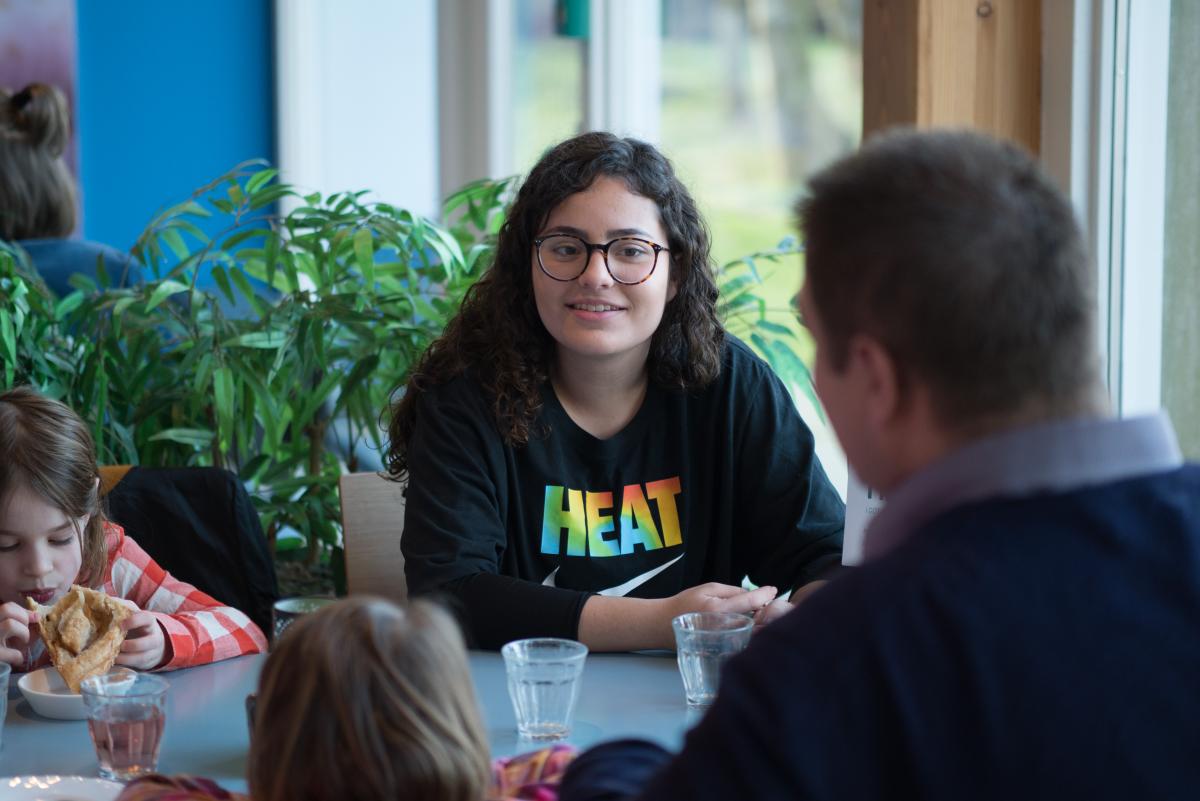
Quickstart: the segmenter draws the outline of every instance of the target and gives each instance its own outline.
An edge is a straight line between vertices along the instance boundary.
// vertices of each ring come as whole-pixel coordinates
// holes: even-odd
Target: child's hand
[[[135,604],[125,599],[117,599],[135,611],[122,624],[127,634],[115,663],[137,669],[148,670],[156,668],[164,661],[165,651],[165,639],[162,627],[151,613],[142,610]]]
[[[31,637],[30,626],[38,621],[36,614],[11,601],[0,605],[0,662],[6,662],[16,669],[23,669],[27,658],[28,646]]]

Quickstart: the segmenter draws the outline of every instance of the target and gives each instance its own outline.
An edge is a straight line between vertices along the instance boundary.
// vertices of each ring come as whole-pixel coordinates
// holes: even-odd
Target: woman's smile
[[[666,304],[674,294],[668,253],[656,253],[657,264],[643,283],[621,284],[615,280],[607,267],[605,251],[590,249],[581,273],[571,280],[556,280],[540,268],[536,252],[531,253],[531,269],[536,305],[543,324],[558,345],[558,359],[628,357],[641,370],[648,356],[650,342],[663,317]],[[586,243],[605,243],[637,231],[636,236],[659,243],[667,241],[656,202],[630,191],[623,180],[602,176],[585,190],[568,197],[551,212],[541,235],[565,234]],[[619,258],[615,251],[607,258]]]

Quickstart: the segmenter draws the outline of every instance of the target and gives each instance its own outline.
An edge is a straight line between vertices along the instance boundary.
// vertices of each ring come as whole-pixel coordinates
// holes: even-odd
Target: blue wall
[[[78,114],[85,237],[127,250],[157,210],[188,197],[195,188],[247,158],[274,159],[274,97],[271,0],[207,0],[181,3],[158,0],[78,0],[79,90]]]

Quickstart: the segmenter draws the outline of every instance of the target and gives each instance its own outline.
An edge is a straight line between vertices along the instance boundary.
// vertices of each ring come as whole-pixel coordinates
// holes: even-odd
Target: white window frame
[[[592,0],[589,9],[589,30],[585,82],[587,89],[585,121],[589,130],[607,130],[622,136],[635,137],[657,145],[660,139],[662,98],[661,57],[662,28],[659,4],[636,0]]]
[[[428,154],[437,147],[435,83],[435,0],[407,0],[403,5],[387,0],[346,0],[336,5],[317,0],[274,0],[274,21],[276,112],[276,156],[282,179],[307,191],[335,192],[368,189],[375,192],[371,199],[383,200],[429,216],[438,212],[439,202],[436,169]],[[403,46],[406,35],[418,44]],[[284,211],[298,204],[284,200]]]
[[[440,0],[438,5],[439,171],[442,195],[473,180],[510,176],[520,167],[512,162],[514,129],[513,56],[515,0]],[[646,0],[594,0],[589,5],[588,34],[584,72],[584,96],[580,98],[586,130],[605,130],[658,143],[661,114],[661,19],[656,2],[648,16]]]
[[[1123,216],[1123,247],[1120,262],[1122,304],[1119,373],[1119,408],[1122,416],[1157,411],[1162,405],[1162,363],[1166,162],[1171,0],[1152,2],[1126,0],[1128,11]]]
[[[1115,409],[1122,417],[1154,411],[1161,407],[1163,254],[1170,0],[1134,3],[1129,0],[1064,0],[1043,5],[1043,100],[1041,150],[1044,163],[1069,194],[1084,225],[1096,263],[1099,337],[1110,398]]]

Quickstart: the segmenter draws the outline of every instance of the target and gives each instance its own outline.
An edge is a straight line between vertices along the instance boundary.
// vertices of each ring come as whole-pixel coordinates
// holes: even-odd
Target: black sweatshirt
[[[666,390],[651,383],[641,409],[623,431],[604,441],[589,435],[570,419],[547,383],[537,427],[549,432],[518,448],[503,443],[488,398],[469,373],[424,393],[408,453],[410,476],[401,546],[410,594],[442,594],[459,610],[473,645],[492,648],[525,636],[576,637],[581,609],[591,593],[663,598],[710,580],[739,585],[744,578],[785,591],[810,580],[840,561],[844,507],[813,452],[813,437],[777,376],[739,340],[727,336],[721,373],[709,386],[697,392]]]

